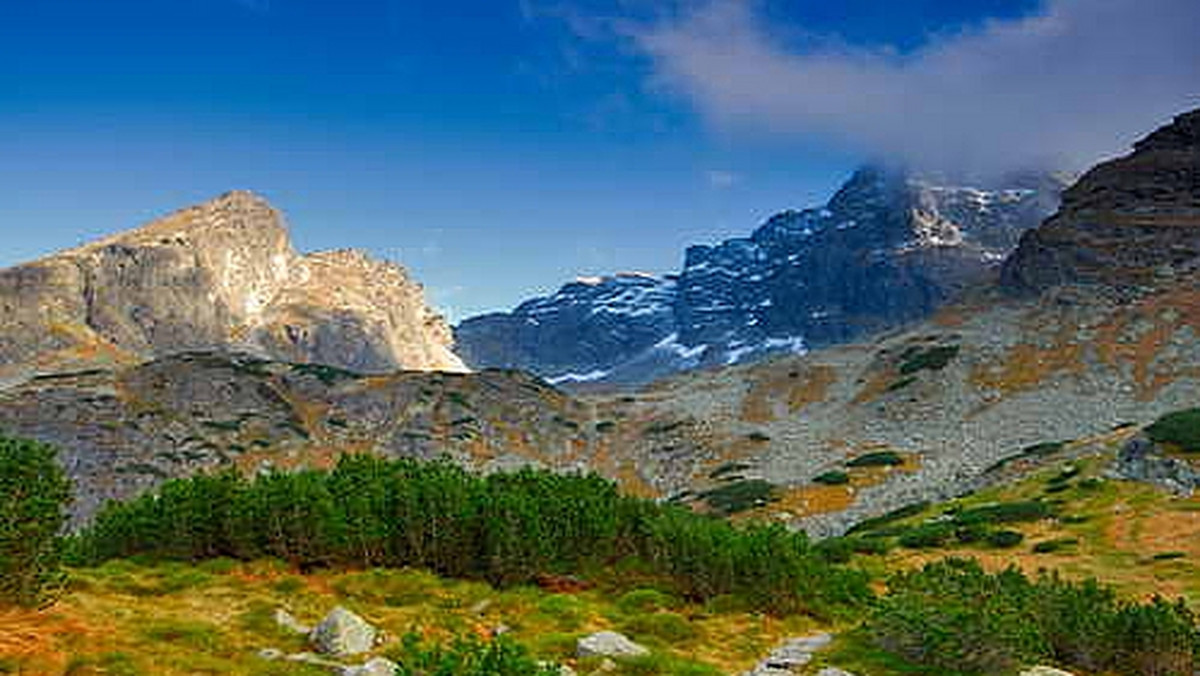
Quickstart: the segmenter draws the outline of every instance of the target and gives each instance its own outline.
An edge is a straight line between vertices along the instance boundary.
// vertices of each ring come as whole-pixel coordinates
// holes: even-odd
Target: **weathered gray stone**
[[[577,643],[577,656],[584,657],[602,656],[607,657],[631,657],[649,654],[649,650],[631,640],[622,634],[611,631],[601,631],[579,639]]]
[[[333,609],[311,632],[310,639],[313,644],[321,653],[340,657],[359,654],[369,651],[374,647],[378,631],[358,615],[340,606]]]
[[[376,657],[361,665],[357,666],[350,666],[342,667],[339,671],[339,676],[394,676],[399,669],[399,665],[385,658]]]
[[[772,651],[770,655],[757,664],[751,671],[747,672],[744,676],[778,676],[797,673],[796,670],[808,664],[813,658],[814,654],[828,646],[832,642],[833,636],[823,632],[807,636],[790,639]]]
[[[281,659],[285,656],[282,651],[275,648],[265,648],[260,650],[256,653],[259,658],[266,660],[276,660]]]
[[[817,672],[817,676],[856,676],[852,673],[835,667],[826,667]]]

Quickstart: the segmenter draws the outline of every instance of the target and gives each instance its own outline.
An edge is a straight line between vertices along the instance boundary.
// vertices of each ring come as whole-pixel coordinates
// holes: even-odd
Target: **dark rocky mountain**
[[[1065,193],[1061,211],[1041,227],[1024,235],[1016,252],[1004,266],[1003,280],[1009,287],[1033,292],[1064,284],[1103,285],[1128,290],[1144,288],[1164,279],[1200,268],[1200,109],[1180,116],[1135,145],[1134,153],[1093,168]]]
[[[425,304],[422,287],[401,268],[350,250],[299,255],[293,248],[282,215],[260,197],[246,192],[231,192],[205,204],[185,209],[136,229],[16,267],[0,270],[0,309],[6,320],[0,336],[0,382],[48,372],[130,363],[187,350],[233,349],[287,361],[319,363],[367,372],[384,372],[402,368],[425,370],[465,370],[461,362],[450,350],[451,333],[443,320]]]
[[[680,274],[659,279],[636,274],[576,281],[551,296],[529,300],[508,313],[495,313],[467,319],[455,329],[456,348],[470,366],[522,368],[559,383],[595,382],[636,383],[687,368],[734,364],[773,354],[794,353],[851,340],[865,333],[925,317],[965,287],[989,277],[1026,231],[1055,210],[1063,183],[1041,173],[1010,177],[989,188],[945,187],[898,170],[869,167],[857,171],[824,208],[778,213],[750,235],[711,246],[689,247]]]

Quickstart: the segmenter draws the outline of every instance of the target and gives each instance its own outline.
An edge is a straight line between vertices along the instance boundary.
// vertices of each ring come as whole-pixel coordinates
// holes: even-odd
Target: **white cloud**
[[[1124,152],[1132,140],[1200,102],[1200,0],[1048,0],[1037,14],[1023,19],[991,22],[970,31],[936,37],[914,54],[898,54],[895,50],[855,48],[825,40],[801,49],[784,43],[751,3],[740,0],[704,0],[656,21],[623,27],[625,38],[650,60],[652,85],[685,97],[715,126],[725,132],[782,134],[834,140],[862,152],[902,158],[927,167],[964,171],[990,171],[1039,165],[1078,169],[1103,156]]]
[[[713,169],[705,172],[705,176],[710,187],[717,189],[725,189],[730,188],[740,181],[740,176],[733,172],[726,170]]]

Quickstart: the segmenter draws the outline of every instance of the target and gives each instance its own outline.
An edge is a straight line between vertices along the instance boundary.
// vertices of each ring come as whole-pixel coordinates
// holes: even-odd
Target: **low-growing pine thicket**
[[[685,596],[698,601],[731,594],[764,611],[825,613],[865,603],[870,597],[864,574],[831,564],[811,546],[806,536],[779,526],[738,526],[676,506],[620,495],[614,483],[596,476],[564,475],[532,470],[479,476],[446,462],[423,462],[358,455],[343,457],[334,470],[265,474],[249,481],[233,471],[166,482],[156,494],[106,506],[87,529],[71,539],[72,558],[80,563],[98,563],[109,559],[138,555],[177,560],[278,557],[302,569],[326,566],[424,567],[445,576],[482,579],[497,585],[526,584],[541,574],[577,574],[634,558]]]
[[[71,498],[71,483],[56,461],[56,452],[53,447],[33,441],[13,439],[0,436],[0,605],[37,606],[52,600],[64,580],[60,568],[60,541],[58,536],[67,519],[65,509]]]
[[[972,560],[950,559],[926,565],[920,570],[898,574],[889,581],[889,593],[878,603],[865,627],[875,644],[912,662],[948,671],[987,674],[1005,673],[1024,663],[1050,662],[1093,673],[1115,673],[1148,676],[1189,676],[1200,663],[1194,615],[1181,603],[1172,604],[1158,597],[1145,604],[1118,600],[1112,590],[1093,581],[1078,583],[1065,581],[1050,573],[1032,580],[1014,568],[990,575]]]

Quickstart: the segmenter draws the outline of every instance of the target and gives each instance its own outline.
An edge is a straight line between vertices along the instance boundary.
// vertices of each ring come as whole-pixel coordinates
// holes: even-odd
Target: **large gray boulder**
[[[649,650],[631,640],[622,634],[611,631],[601,631],[580,639],[577,644],[577,657],[584,657],[600,656],[605,657],[635,657],[649,654]]]
[[[828,646],[833,640],[832,635],[827,633],[820,633],[812,635],[790,639],[778,647],[766,658],[757,664],[751,671],[747,672],[743,676],[783,676],[796,673],[798,669],[808,664],[813,658],[814,654]],[[837,672],[833,672],[824,676],[836,676]]]
[[[359,616],[340,606],[333,609],[310,633],[310,640],[316,649],[321,653],[340,657],[365,653],[374,647],[378,633],[376,629]]]

